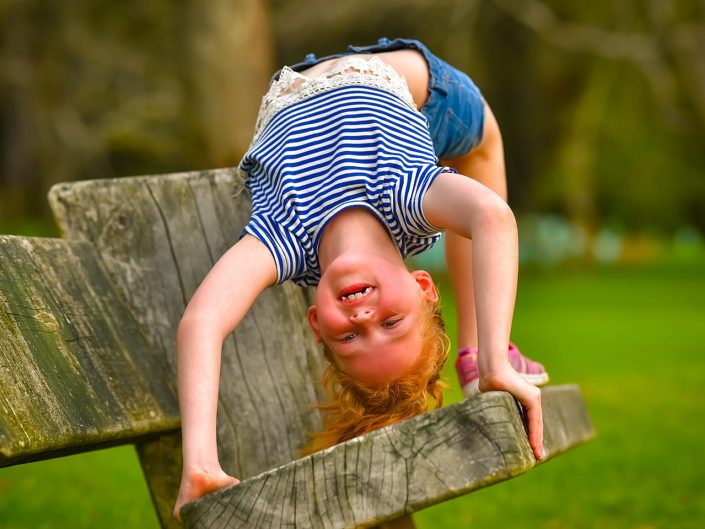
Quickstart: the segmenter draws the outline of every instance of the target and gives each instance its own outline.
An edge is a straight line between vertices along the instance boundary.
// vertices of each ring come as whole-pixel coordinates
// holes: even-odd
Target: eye
[[[346,335],[339,339],[338,338],[338,342],[343,343],[349,342],[353,340],[357,335],[357,333],[351,333],[347,335]]]
[[[396,326],[401,320],[402,319],[393,319],[395,320],[391,320],[385,321],[382,325],[382,327],[387,328],[392,328]]]

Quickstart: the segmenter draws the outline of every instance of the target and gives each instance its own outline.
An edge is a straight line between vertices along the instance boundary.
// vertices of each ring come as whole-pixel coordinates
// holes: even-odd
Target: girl
[[[438,293],[428,272],[407,270],[402,259],[428,248],[438,239],[440,230],[446,231],[448,269],[457,298],[460,353],[457,367],[466,395],[492,390],[509,391],[526,409],[530,444],[537,459],[543,458],[542,419],[538,384],[548,381],[543,367],[523,357],[509,341],[517,277],[517,229],[507,201],[501,136],[491,111],[470,79],[432,54],[421,42],[405,39],[381,39],[376,46],[350,47],[346,53],[317,59],[310,53],[305,62],[277,71],[262,102],[252,143],[240,164],[253,204],[253,213],[240,241],[224,254],[204,280],[189,303],[178,329],[178,378],[183,437],[183,476],[174,512],[177,517],[182,505],[214,490],[239,482],[221,469],[216,448],[216,407],[221,345],[263,290],[289,278],[302,285],[317,285],[315,304],[308,309],[308,320],[330,363],[323,377],[333,399],[321,407],[328,412],[324,431],[314,437],[310,452],[427,410],[430,397],[440,403],[440,371],[448,351],[437,309]],[[437,166],[439,156],[447,165]]]

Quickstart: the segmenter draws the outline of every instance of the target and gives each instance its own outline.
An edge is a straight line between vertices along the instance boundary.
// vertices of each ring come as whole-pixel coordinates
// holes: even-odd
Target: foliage
[[[0,10],[0,223],[37,213],[46,215],[45,194],[52,182],[172,171],[236,164],[246,147],[259,102],[275,64],[298,62],[308,51],[323,55],[343,50],[348,43],[373,43],[379,36],[419,38],[442,57],[474,76],[502,125],[505,142],[511,203],[516,210],[562,214],[591,232],[607,221],[631,232],[656,231],[671,233],[686,223],[705,231],[705,144],[705,54],[705,19],[703,4],[692,0],[595,2],[483,0],[397,0],[330,3],[325,0],[288,0],[244,2],[216,1],[205,11],[195,2],[110,3],[81,0],[68,5],[34,0],[5,2]]]

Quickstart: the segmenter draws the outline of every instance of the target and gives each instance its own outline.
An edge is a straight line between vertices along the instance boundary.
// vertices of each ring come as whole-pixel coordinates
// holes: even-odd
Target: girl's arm
[[[177,337],[178,361],[178,385],[182,427],[183,470],[181,485],[173,513],[178,518],[181,505],[213,491],[237,483],[237,479],[227,475],[221,468],[218,458],[216,436],[216,418],[222,343],[235,328],[260,294],[276,281],[277,275],[273,258],[263,243],[250,235],[246,235],[219,259],[198,288],[188,304],[178,328]]]
[[[440,173],[423,199],[423,210],[429,222],[442,229],[450,231],[473,241],[472,263],[477,321],[480,377],[479,384],[480,391],[499,390],[508,391],[523,405],[527,413],[529,442],[537,459],[543,459],[543,429],[540,390],[523,379],[509,364],[507,353],[517,287],[518,265],[518,239],[516,223],[510,208],[499,195],[483,185],[461,174]]]
[[[445,249],[447,269],[455,300],[457,324],[457,348],[462,349],[468,347],[477,348],[477,331],[474,290],[472,272],[472,241],[449,230],[445,237]],[[485,102],[484,109],[484,123],[481,143],[459,158],[441,161],[441,165],[454,167],[460,174],[467,175],[491,189],[507,201],[507,185],[502,137],[498,124],[489,106]]]

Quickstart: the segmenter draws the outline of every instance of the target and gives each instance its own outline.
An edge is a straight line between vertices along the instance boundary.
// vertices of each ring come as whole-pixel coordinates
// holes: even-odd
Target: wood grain
[[[55,186],[50,193],[50,202],[65,237],[92,243],[118,291],[128,300],[135,318],[160,362],[169,374],[169,383],[174,385],[176,365],[175,344],[176,329],[186,304],[213,264],[238,239],[250,213],[250,204],[234,170],[218,170],[203,172],[80,182]],[[218,411],[218,443],[221,462],[227,472],[243,480],[294,459],[307,440],[307,433],[320,428],[320,415],[310,405],[319,400],[317,380],[322,366],[322,354],[315,343],[306,323],[306,291],[290,283],[266,290],[224,345]],[[166,485],[177,483],[181,472],[175,453],[141,446],[140,453],[151,454],[149,463],[143,456],[148,481],[168,497],[156,501],[158,506],[172,504],[177,490]],[[171,509],[159,508],[164,526],[171,522]]]
[[[397,527],[405,516],[423,507],[511,477],[535,465],[524,434],[521,416],[514,401],[507,394],[489,394],[401,423],[303,459],[295,460],[310,431],[320,428],[320,415],[309,406],[319,400],[317,380],[324,361],[304,321],[309,292],[290,283],[268,289],[224,344],[218,410],[218,450],[224,470],[244,481],[236,487],[213,494],[184,508],[186,523],[193,528],[258,527],[370,527],[396,520]],[[186,304],[213,264],[238,238],[249,217],[250,203],[234,169],[194,173],[89,181],[54,186],[49,200],[65,236],[90,253],[114,295],[125,302],[136,335],[143,341],[144,361],[167,374],[160,382],[173,396],[176,367],[175,331]],[[178,527],[170,516],[181,473],[179,436],[177,432],[138,442],[138,452],[163,528]],[[572,386],[544,389],[545,438],[550,457],[593,436],[593,431],[578,389]]]
[[[537,464],[530,450],[517,404],[509,394],[494,391],[377,431],[275,469],[186,505],[182,512],[186,528],[194,529],[223,529],[228,527],[337,529],[367,527],[411,513],[425,507],[507,479],[525,472]],[[578,388],[574,386],[556,386],[543,389],[547,457],[551,458],[571,447],[590,439],[594,433]]]
[[[177,399],[164,370],[149,352],[151,347],[124,302],[113,289],[91,244],[63,240],[0,236],[0,415],[0,466],[4,466],[87,450],[119,443],[133,442],[156,434],[177,430],[180,424]]]

